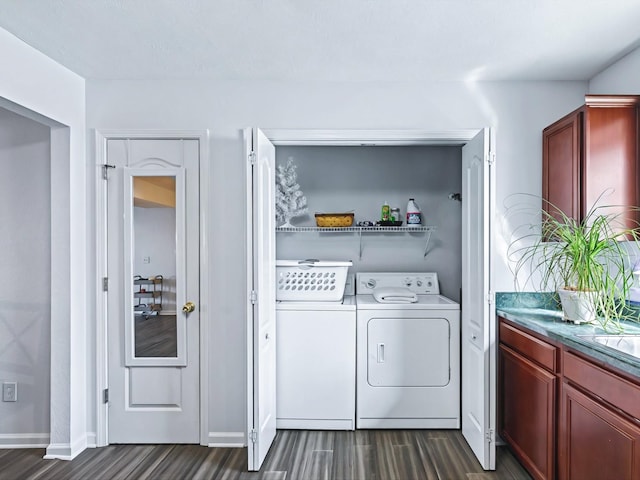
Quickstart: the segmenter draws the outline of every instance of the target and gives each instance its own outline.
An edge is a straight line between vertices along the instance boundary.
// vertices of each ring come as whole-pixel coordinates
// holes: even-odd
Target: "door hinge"
[[[486,302],[490,305],[494,303],[494,292],[490,291],[486,294]]]
[[[116,165],[104,164],[102,166],[102,176],[104,180],[108,180],[108,170],[112,168],[116,168]]]
[[[109,401],[109,389],[107,388],[106,387],[103,391],[103,403],[107,404]]]
[[[102,288],[104,292],[107,292],[108,290],[108,277],[103,277],[102,282]]]
[[[489,429],[489,430],[485,432],[485,437],[486,441],[490,443],[494,443],[495,441],[495,433],[493,429]]]
[[[257,432],[255,429],[251,429],[249,433],[249,439],[250,439],[252,443],[256,443],[257,439]]]
[[[486,162],[490,165],[493,165],[495,162],[495,155],[491,150],[486,156],[485,158]]]
[[[254,290],[253,289],[250,293],[250,298],[251,304],[255,305],[257,302],[257,292]]]
[[[256,161],[256,156],[255,151],[251,151],[248,155],[248,160],[251,165],[255,165]]]

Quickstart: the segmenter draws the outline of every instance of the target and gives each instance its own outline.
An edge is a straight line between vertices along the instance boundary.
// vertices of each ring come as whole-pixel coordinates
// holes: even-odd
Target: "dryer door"
[[[450,351],[449,347],[450,325],[448,319],[435,317],[433,318],[372,318],[367,325],[367,349],[368,353],[367,372],[367,382],[373,387],[437,387],[446,386],[450,379]]]

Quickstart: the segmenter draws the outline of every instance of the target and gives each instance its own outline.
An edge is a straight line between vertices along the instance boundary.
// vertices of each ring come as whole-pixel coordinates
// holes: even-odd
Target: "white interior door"
[[[199,344],[199,140],[176,138],[108,138],[106,155],[108,178],[107,197],[108,289],[107,312],[109,409],[108,414],[108,443],[200,443]],[[188,301],[194,304],[193,312],[182,311]]]
[[[489,470],[495,469],[496,367],[495,342],[495,316],[490,272],[491,238],[491,226],[493,213],[492,196],[493,155],[490,151],[490,129],[484,129],[462,148],[463,171],[462,218],[462,346],[462,432],[484,469]]]
[[[246,130],[247,148],[247,189],[248,273],[248,359],[247,364],[248,378],[248,470],[253,471],[259,470],[275,437],[276,431],[276,322],[275,299],[275,147],[259,129]]]

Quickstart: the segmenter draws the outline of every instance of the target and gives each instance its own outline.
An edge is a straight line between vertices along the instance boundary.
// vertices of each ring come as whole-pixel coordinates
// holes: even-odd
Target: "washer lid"
[[[276,301],[276,310],[307,311],[355,311],[356,307],[355,296],[345,295],[342,301],[291,301]]]

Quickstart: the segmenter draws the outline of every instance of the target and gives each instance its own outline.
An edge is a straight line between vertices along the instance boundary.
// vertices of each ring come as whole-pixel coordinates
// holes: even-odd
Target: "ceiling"
[[[587,80],[640,45],[640,1],[636,0],[0,0],[0,26],[87,79],[186,79],[288,81],[355,81]]]

